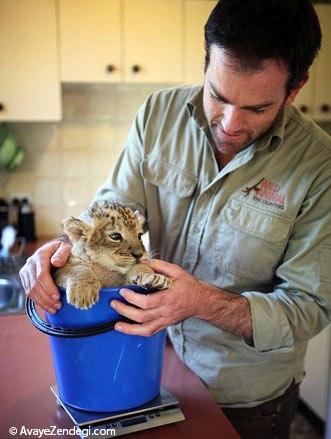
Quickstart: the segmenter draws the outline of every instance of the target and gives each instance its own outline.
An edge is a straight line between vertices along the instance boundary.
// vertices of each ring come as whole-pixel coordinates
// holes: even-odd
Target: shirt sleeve
[[[330,170],[318,177],[308,193],[294,224],[282,261],[275,274],[277,280],[274,290],[268,294],[256,291],[249,291],[241,293],[249,300],[252,315],[253,333],[253,340],[255,349],[260,352],[277,350],[282,351],[289,351],[293,349],[294,345],[306,342],[325,328],[331,321],[331,181]]]

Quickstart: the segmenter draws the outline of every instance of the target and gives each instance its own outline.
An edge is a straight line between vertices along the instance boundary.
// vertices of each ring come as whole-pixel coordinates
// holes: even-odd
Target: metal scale
[[[77,427],[81,430],[80,437],[85,438],[103,439],[120,436],[134,432],[164,425],[180,421],[185,419],[184,415],[179,406],[178,400],[165,389],[161,387],[159,394],[151,401],[135,408],[120,412],[90,412],[76,409],[64,403],[59,397],[56,385],[49,387],[57,400],[57,404],[63,408]]]

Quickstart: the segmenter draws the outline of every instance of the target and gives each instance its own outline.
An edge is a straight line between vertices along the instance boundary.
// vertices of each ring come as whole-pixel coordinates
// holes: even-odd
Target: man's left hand
[[[156,272],[168,276],[172,281],[172,287],[168,289],[160,291],[147,295],[136,293],[128,289],[121,289],[120,293],[130,305],[125,304],[117,300],[111,301],[111,306],[122,315],[139,323],[134,324],[121,322],[116,323],[115,329],[121,332],[128,334],[146,336],[152,335],[169,326],[177,323],[189,317],[197,315],[202,302],[204,283],[180,267],[170,263],[155,259],[142,262],[151,268]]]

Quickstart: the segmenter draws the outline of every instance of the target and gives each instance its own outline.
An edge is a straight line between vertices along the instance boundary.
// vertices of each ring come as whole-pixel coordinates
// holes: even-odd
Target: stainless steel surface
[[[25,313],[25,295],[20,279],[18,275],[4,275],[0,274],[0,315],[6,314]]]
[[[20,268],[24,265],[26,258],[20,255],[21,256],[16,256],[0,257],[0,315],[23,313],[25,312],[25,294],[19,275]]]
[[[8,307],[12,301],[13,298],[15,293],[15,289],[12,281],[8,279],[0,279],[0,309],[6,307]]]

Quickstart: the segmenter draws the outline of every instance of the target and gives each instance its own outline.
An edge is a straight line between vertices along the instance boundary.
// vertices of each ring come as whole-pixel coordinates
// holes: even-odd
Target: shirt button
[[[200,229],[196,226],[193,228],[193,232],[195,233],[199,233]]]
[[[174,329],[174,333],[177,337],[180,333],[180,330],[177,328]]]

